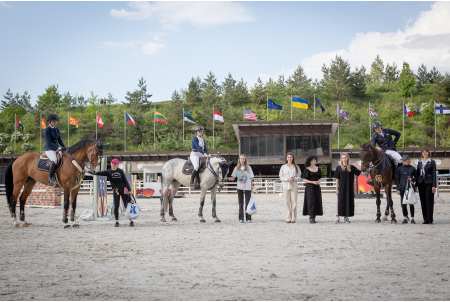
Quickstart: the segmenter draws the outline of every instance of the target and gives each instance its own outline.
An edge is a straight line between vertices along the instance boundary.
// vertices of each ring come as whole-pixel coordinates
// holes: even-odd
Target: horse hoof
[[[172,220],[173,221],[178,221],[177,218],[173,217]]]
[[[30,225],[30,224],[26,222],[21,225],[24,227],[29,227]]]
[[[163,218],[159,221],[164,222],[166,222],[166,220],[167,219]]]
[[[75,228],[79,228],[80,227],[79,224],[73,224],[72,227]]]
[[[205,223],[207,221],[205,219],[201,219],[200,222]]]
[[[73,228],[69,225],[66,225],[65,224],[64,229],[66,229]]]
[[[13,227],[16,228],[20,228],[20,225],[18,224],[14,224]]]
[[[396,225],[397,221],[396,219],[392,219],[391,222],[391,224],[394,224],[395,223]]]
[[[376,219],[375,222],[376,223],[381,223],[381,220],[380,219]]]
[[[220,223],[222,221],[220,219],[216,219],[215,222]]]

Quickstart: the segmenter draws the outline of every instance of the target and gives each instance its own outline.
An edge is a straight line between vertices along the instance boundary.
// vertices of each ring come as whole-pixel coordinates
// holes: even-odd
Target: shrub
[[[0,142],[4,142],[4,143],[9,141],[10,140],[10,136],[8,134],[4,133],[0,133]]]
[[[24,135],[23,138],[24,142],[29,143],[31,140],[31,135],[32,134],[28,133]]]
[[[17,133],[13,133],[11,136],[11,142],[15,142],[14,141],[16,142],[22,140],[23,140],[23,134],[19,132],[15,132]]]
[[[21,149],[24,151],[28,151],[32,149],[33,149],[33,145],[28,143],[24,143],[23,145],[22,143]]]
[[[11,147],[6,147],[6,148],[3,153],[6,154],[12,154],[13,150],[13,148]]]
[[[434,136],[434,128],[432,127],[425,127],[424,126],[423,131],[426,136]]]
[[[6,146],[4,144],[0,142],[0,152],[3,152]]]

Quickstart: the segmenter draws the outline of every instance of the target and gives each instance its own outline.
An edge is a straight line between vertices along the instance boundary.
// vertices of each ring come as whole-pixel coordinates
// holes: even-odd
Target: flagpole
[[[267,96],[267,103],[266,101],[267,109],[267,122],[269,120],[268,117],[268,99],[269,101],[268,97],[268,93]]]
[[[371,139],[372,135],[371,136],[371,131],[372,127],[371,126],[371,112],[370,107],[371,109],[371,104],[369,100],[369,131],[370,135],[369,140]]]
[[[403,107],[402,111],[403,110],[402,114],[403,118],[403,136],[402,134],[403,138],[403,149],[404,147],[404,123],[405,109],[405,105],[403,101]]]
[[[95,116],[96,122],[96,141],[97,139],[97,128],[98,120],[97,122],[98,114],[96,110],[96,118]]]
[[[183,109],[183,144],[185,140],[184,135],[184,106]]]
[[[214,149],[215,144],[214,135],[214,106],[213,108],[213,151]]]
[[[156,109],[154,107],[154,151],[157,149],[155,149],[156,147],[156,121],[155,117],[156,113]]]
[[[292,120],[292,94],[291,96],[291,122]]]
[[[316,106],[315,93],[314,94],[314,120],[316,120],[316,116],[315,114],[316,108],[315,110]]]
[[[42,147],[41,145],[42,143],[42,113],[41,111],[41,114],[40,125],[41,123],[40,128],[40,154],[42,153],[42,149],[41,151]]]
[[[243,121],[245,121],[245,105],[243,108]]]
[[[14,154],[16,154],[16,142],[17,138],[16,133],[16,121],[17,119],[16,114],[15,112],[14,126],[15,130],[14,133],[15,137],[14,142]]]
[[[124,152],[126,152],[126,111],[124,111]]]
[[[70,137],[69,132],[70,130],[69,126],[70,122],[69,124],[70,121],[69,112],[68,110],[68,148],[70,145]]]
[[[339,106],[337,102],[337,113],[338,127],[338,150],[339,148]]]
[[[435,124],[435,148],[437,147],[436,140],[436,104],[434,99],[434,110]]]

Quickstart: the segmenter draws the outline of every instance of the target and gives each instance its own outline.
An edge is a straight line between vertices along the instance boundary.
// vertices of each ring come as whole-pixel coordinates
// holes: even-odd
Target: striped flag
[[[258,119],[255,113],[252,112],[244,108],[245,113],[244,118],[247,119],[258,121]]]
[[[25,128],[21,122],[20,121],[18,117],[16,117],[15,124],[16,127],[21,127],[19,128],[23,131],[22,132],[26,129]]]
[[[373,117],[379,116],[378,115],[372,106],[371,104],[370,109],[370,115]]]
[[[222,114],[221,114],[217,111],[214,109],[214,120],[220,120],[218,121],[224,122],[224,120]]]
[[[158,122],[162,122],[167,124],[167,119],[164,115],[160,113],[155,111],[155,121]]]

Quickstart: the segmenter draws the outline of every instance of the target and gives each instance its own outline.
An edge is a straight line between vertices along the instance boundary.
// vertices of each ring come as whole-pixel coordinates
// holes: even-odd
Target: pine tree
[[[403,64],[403,68],[400,74],[397,84],[402,96],[405,97],[409,97],[411,93],[411,89],[415,84],[416,82],[415,77],[411,69],[410,68],[408,63],[404,62]]]
[[[59,85],[51,85],[46,89],[44,94],[38,96],[37,106],[36,106],[39,111],[46,111],[61,107],[61,101],[62,97],[58,90]]]
[[[128,102],[128,104],[131,108],[135,108],[136,109],[141,110],[143,106],[147,106],[151,104],[151,101],[147,100],[153,95],[147,93],[147,87],[146,82],[142,76],[140,80],[139,78],[138,85],[139,89],[137,89],[133,92],[127,91],[125,98]]]
[[[201,81],[199,77],[198,76],[195,80],[193,76],[188,84],[188,88],[186,92],[186,103],[192,108],[193,108],[198,104],[202,101],[201,100],[200,96],[201,90],[200,85],[201,87]]]
[[[335,59],[331,61],[330,67],[328,67],[324,64],[322,68],[323,76],[321,83],[324,91],[336,100],[341,100],[345,99],[349,96],[351,91],[350,80],[350,65],[347,61],[343,60],[340,56],[336,55]]]
[[[8,90],[4,96],[4,100],[1,100],[1,102],[0,109],[2,110],[6,108],[11,107],[18,106],[14,97],[14,95],[10,90],[10,88],[8,88]]]
[[[286,93],[289,95],[293,95],[307,99],[312,99],[313,95],[313,89],[311,84],[312,82],[312,78],[308,78],[304,71],[303,67],[300,64],[295,70],[292,76],[289,76],[286,82]]]
[[[365,95],[366,87],[366,81],[367,81],[365,72],[366,72],[365,66],[361,66],[361,68],[356,67],[354,72],[352,72],[350,80],[352,92],[353,95],[357,97],[362,97]]]
[[[386,66],[384,77],[384,83],[393,83],[397,82],[399,75],[400,71],[397,69],[397,65],[394,61],[392,65],[389,64],[389,62]]]
[[[437,83],[443,78],[441,73],[437,70],[436,66],[433,66],[429,73],[429,81],[432,85],[433,84]]]
[[[384,64],[382,60],[378,54],[377,56],[371,65],[371,70],[368,76],[369,82],[372,83],[377,83],[377,82],[381,83],[383,81],[384,75]]]
[[[417,89],[418,91],[422,91],[423,90],[423,86],[424,84],[428,84],[430,81],[430,76],[428,72],[427,73],[427,68],[422,62],[421,66],[419,66],[417,75],[415,75],[417,82],[416,80],[417,85]]]
[[[183,121],[183,101],[180,95],[176,89],[172,94],[171,98],[171,102],[169,102],[168,106],[167,116],[168,122],[167,127],[167,132],[175,135],[177,139],[182,139]],[[186,123],[190,126],[192,124]]]
[[[243,104],[248,102],[250,97],[246,81],[245,83],[242,77],[241,80],[237,83],[236,88],[236,103],[239,104]]]
[[[32,112],[34,109],[30,102],[31,98],[31,95],[26,91],[20,96],[19,105],[26,109],[27,113]]]
[[[228,75],[222,83],[222,87],[221,89],[223,94],[222,95],[223,98],[227,98],[228,102],[230,102],[230,104],[238,104],[238,101],[236,97],[237,92],[236,89],[236,80],[234,80],[230,72]]]
[[[264,88],[264,85],[261,80],[258,76],[257,81],[251,89],[251,93],[250,95],[251,101],[254,105],[259,106],[265,106],[267,103],[267,94]]]
[[[286,83],[284,75],[280,75],[278,79],[277,84],[276,84],[280,91],[283,91],[285,89],[286,85]]]

